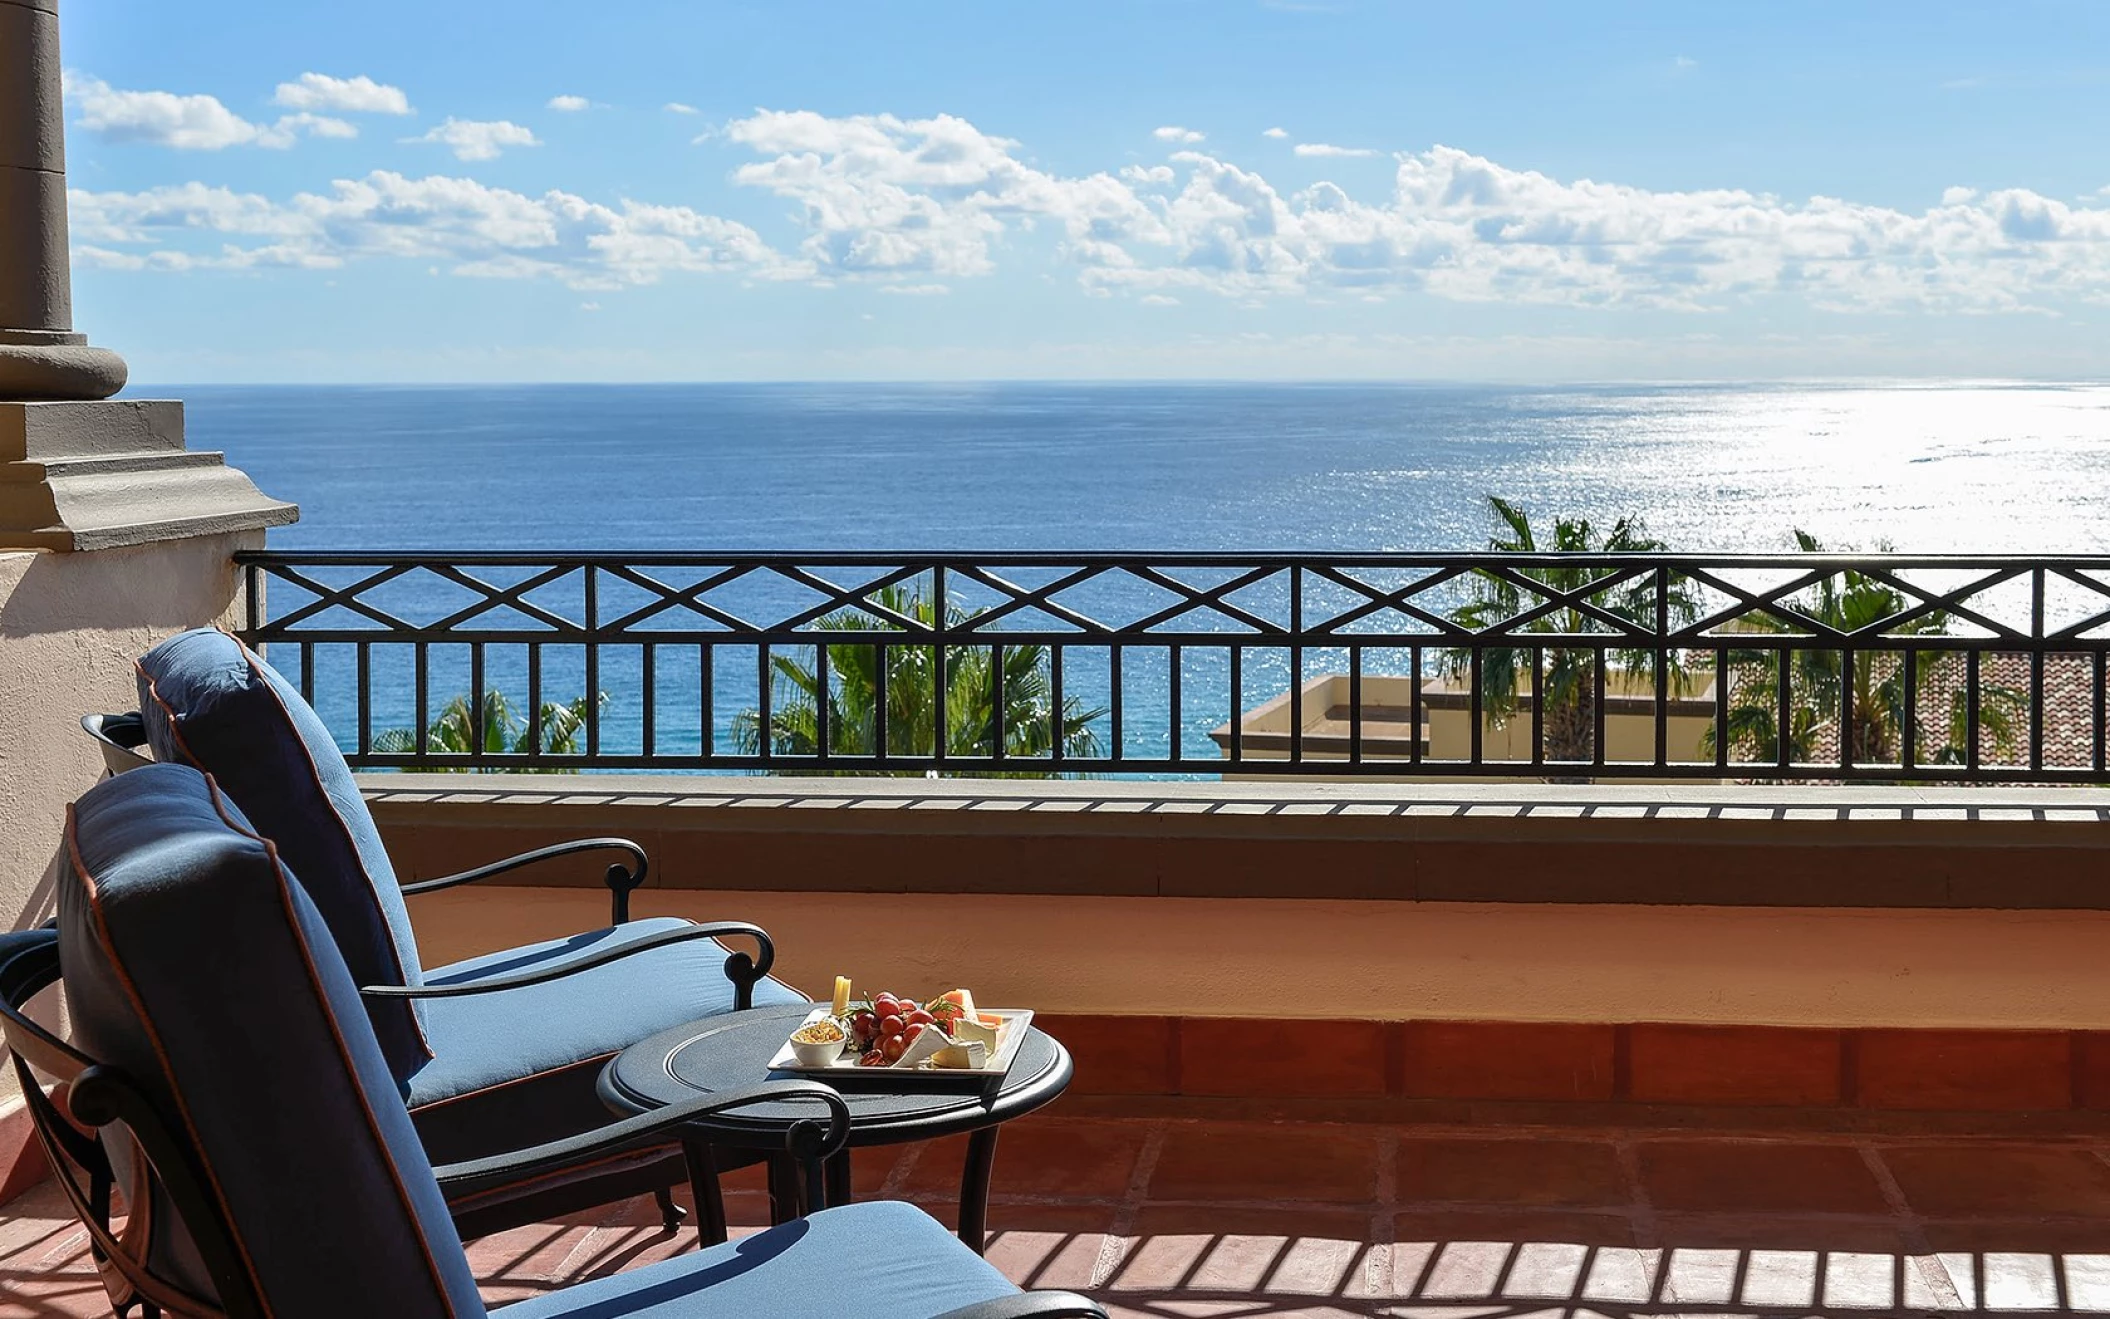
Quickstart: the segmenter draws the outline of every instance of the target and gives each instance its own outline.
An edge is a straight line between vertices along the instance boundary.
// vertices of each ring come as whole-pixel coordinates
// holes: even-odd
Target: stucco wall
[[[262,546],[262,531],[168,541],[141,547],[77,553],[0,550],[0,822],[0,916],[11,929],[39,923],[52,913],[51,870],[58,851],[66,806],[101,777],[102,757],[77,725],[83,712],[131,710],[137,705],[131,662],[159,639],[188,627],[234,619],[240,604],[239,577],[230,558],[238,550]],[[5,1113],[15,1092],[12,1069],[0,1073],[0,1169],[12,1160]]]
[[[773,934],[782,977],[812,993],[848,973],[864,984],[930,991],[964,982],[980,997],[1058,1013],[1555,1022],[1673,1022],[1840,1027],[2110,1029],[2110,912],[1727,907],[859,893],[695,892],[644,889],[635,896],[636,914],[753,920]],[[412,913],[427,965],[605,924],[606,896],[590,889],[468,887],[413,899]]]

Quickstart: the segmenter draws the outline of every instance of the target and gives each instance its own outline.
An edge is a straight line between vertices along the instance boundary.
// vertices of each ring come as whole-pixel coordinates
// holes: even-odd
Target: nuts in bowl
[[[824,1018],[809,1022],[792,1034],[791,1045],[801,1064],[810,1067],[828,1066],[841,1056],[847,1036],[834,1021]]]

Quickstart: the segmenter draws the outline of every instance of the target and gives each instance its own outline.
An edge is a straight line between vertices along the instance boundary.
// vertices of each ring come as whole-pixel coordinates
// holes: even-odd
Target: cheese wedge
[[[950,1042],[942,1031],[926,1028],[908,1046],[902,1056],[890,1066],[897,1068],[912,1068],[949,1046]]]
[[[931,1056],[932,1067],[947,1069],[972,1069],[985,1067],[989,1053],[980,1040],[966,1043],[956,1043],[941,1048]]]
[[[835,976],[832,1009],[832,1015],[838,1019],[847,1015],[851,989],[851,980],[844,976]]]
[[[951,1034],[954,1041],[961,1044],[976,1043],[994,1054],[998,1043],[998,1030],[978,1019],[964,1018],[952,1023]]]

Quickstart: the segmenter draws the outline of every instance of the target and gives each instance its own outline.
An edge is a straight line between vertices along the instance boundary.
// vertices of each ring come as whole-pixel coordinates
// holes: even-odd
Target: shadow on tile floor
[[[1440,1129],[1049,1117],[1022,1123],[1003,1137],[991,1210],[989,1258],[1020,1285],[1091,1291],[1116,1315],[1154,1319],[1413,1315],[1416,1319],[1707,1316],[2110,1315],[2110,1165],[2097,1142],[1732,1136],[1728,1134]],[[494,1305],[694,1249],[691,1232],[663,1233],[651,1201],[645,1198],[473,1241],[470,1260]],[[0,1210],[0,1319],[108,1314],[80,1234],[47,1186]],[[957,1143],[861,1152],[854,1175],[861,1196],[910,1199],[951,1222],[961,1162]],[[767,1221],[761,1185],[751,1172],[728,1176],[728,1214],[744,1233]]]

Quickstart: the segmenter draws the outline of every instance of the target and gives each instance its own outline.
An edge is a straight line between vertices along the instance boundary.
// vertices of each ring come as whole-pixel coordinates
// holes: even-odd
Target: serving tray
[[[815,1021],[831,1018],[830,1005],[819,1005],[806,1016],[788,1035],[768,1065],[770,1070],[825,1077],[835,1082],[854,1079],[917,1084],[979,1082],[1000,1079],[1006,1074],[1028,1032],[1034,1013],[1030,1010],[981,1009],[978,1016],[996,1021],[997,1043],[981,1068],[938,1068],[927,1065],[872,1067],[859,1066],[856,1053],[845,1053],[829,1064],[811,1067],[799,1061],[790,1042],[789,1035]]]

